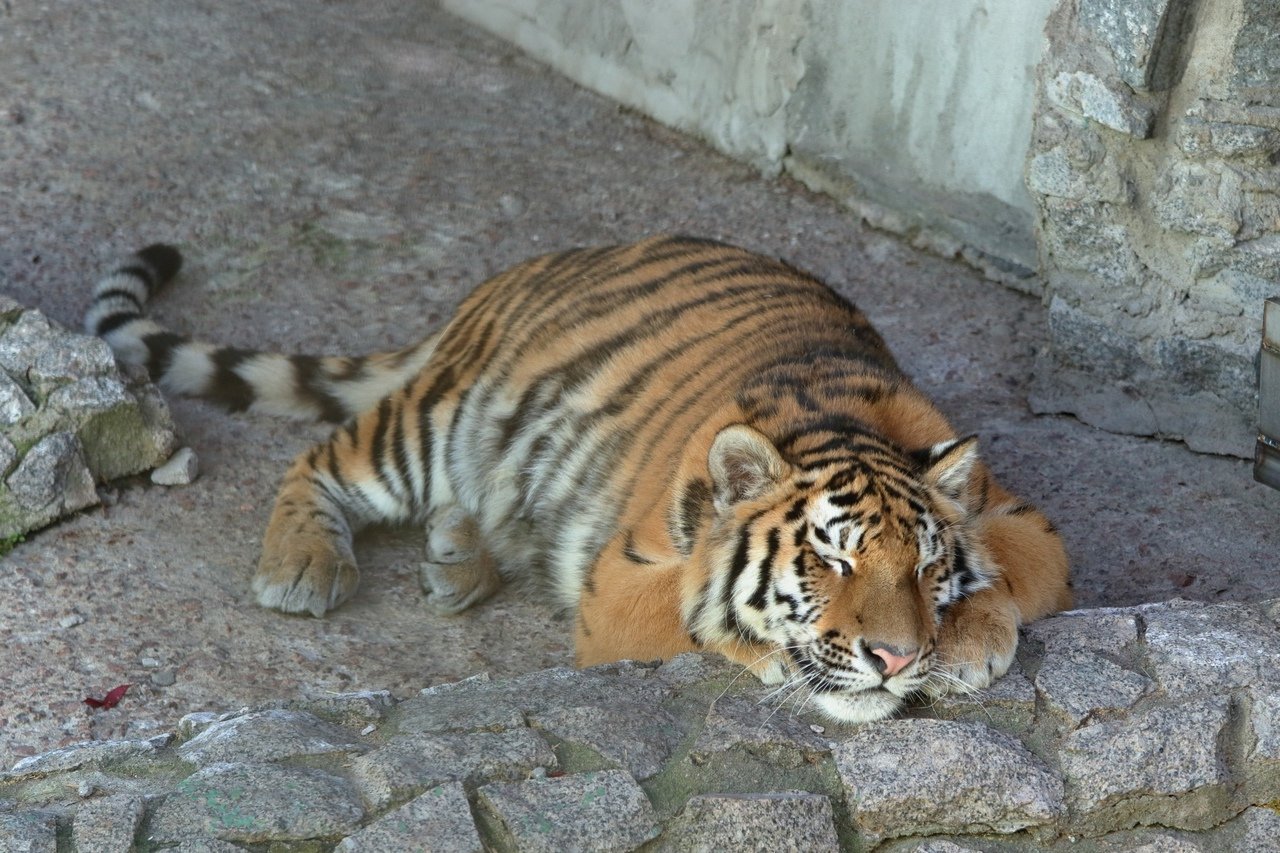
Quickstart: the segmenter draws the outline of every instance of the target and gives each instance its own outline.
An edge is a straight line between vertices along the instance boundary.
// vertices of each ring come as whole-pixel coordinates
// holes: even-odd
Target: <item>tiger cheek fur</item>
[[[959,438],[936,408],[905,378],[865,316],[831,289],[787,265],[728,245],[683,237],[659,237],[631,245],[572,250],[532,259],[479,285],[444,330],[399,350],[362,357],[292,356],[213,346],[164,329],[144,315],[144,304],[181,266],[176,249],[149,246],[98,283],[85,326],[106,339],[121,360],[146,367],[164,388],[241,409],[342,423],[329,440],[301,454],[284,477],[252,584],[261,605],[319,616],[356,593],[358,574],[351,536],[370,522],[409,522],[427,529],[427,552],[422,577],[431,607],[448,614],[480,602],[512,575],[538,576],[554,604],[575,611],[577,660],[584,665],[626,658],[663,658],[696,648],[722,653],[772,684],[791,680],[806,700],[841,721],[862,721],[891,714],[910,693],[982,687],[1010,665],[1018,624],[1069,605],[1066,558],[1058,535],[1040,512],[1001,489],[978,459],[975,440]]]

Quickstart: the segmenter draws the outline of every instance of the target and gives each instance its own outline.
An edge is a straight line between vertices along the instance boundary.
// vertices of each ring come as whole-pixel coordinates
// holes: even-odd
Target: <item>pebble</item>
[[[154,685],[163,687],[172,686],[176,681],[176,673],[174,669],[168,668],[154,673],[150,676],[150,680]]]
[[[193,449],[189,447],[184,447],[176,451],[170,459],[152,471],[150,478],[153,483],[160,485],[186,485],[194,481],[198,475],[198,459]]]
[[[64,629],[68,629],[82,624],[86,621],[84,616],[77,613],[73,613],[60,619],[58,623],[59,627]]]

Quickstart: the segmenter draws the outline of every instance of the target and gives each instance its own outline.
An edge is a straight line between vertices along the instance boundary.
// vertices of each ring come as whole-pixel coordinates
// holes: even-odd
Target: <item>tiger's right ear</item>
[[[745,425],[737,424],[726,427],[717,434],[710,449],[708,461],[713,487],[713,499],[717,512],[724,513],[734,504],[758,497],[774,486],[788,473],[789,467],[769,439],[754,429]]]

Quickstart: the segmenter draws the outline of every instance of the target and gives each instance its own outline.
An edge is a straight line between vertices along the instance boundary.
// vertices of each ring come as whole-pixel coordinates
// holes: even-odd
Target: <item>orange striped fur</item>
[[[303,453],[285,474],[252,585],[262,605],[320,616],[354,594],[358,581],[351,534],[374,521],[417,522],[428,529],[423,584],[435,609],[455,613],[489,596],[504,579],[523,574],[543,579],[556,604],[574,609],[578,663],[660,658],[696,649],[720,652],[772,683],[790,679],[832,718],[859,721],[888,715],[912,695],[984,686],[1010,666],[1020,624],[1070,605],[1066,559],[1060,538],[1040,512],[1001,489],[978,457],[976,439],[958,437],[942,414],[904,377],[867,318],[826,286],[786,265],[724,244],[681,237],[659,237],[632,245],[575,250],[534,258],[478,286],[443,332],[398,352],[359,358],[310,358],[221,349],[167,332],[143,316],[144,301],[179,268],[175,249],[149,246],[98,285],[86,325],[106,338],[122,360],[145,364],[163,386],[230,406],[347,422],[326,442]]]

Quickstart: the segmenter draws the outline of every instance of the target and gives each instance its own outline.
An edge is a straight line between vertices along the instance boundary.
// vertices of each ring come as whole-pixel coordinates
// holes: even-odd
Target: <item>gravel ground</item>
[[[227,343],[321,352],[367,351],[407,343],[437,326],[472,284],[524,257],[557,247],[623,241],[668,229],[722,238],[789,259],[843,289],[872,316],[907,368],[964,430],[978,431],[994,469],[1017,491],[1043,505],[1069,540],[1082,607],[1169,599],[1250,600],[1280,595],[1278,494],[1252,483],[1246,461],[1194,455],[1181,446],[1103,433],[1067,418],[1030,416],[1024,402],[1035,352],[1046,340],[1040,303],[992,284],[957,262],[931,256],[861,225],[830,201],[785,180],[771,180],[562,80],[426,3],[209,0],[66,2],[0,5],[0,291],[76,328],[93,278],[121,255],[151,240],[174,241],[189,255],[186,271],[154,307],[161,321]],[[197,402],[176,401],[173,412],[204,472],[190,487],[162,488],[140,479],[107,488],[108,504],[30,536],[0,563],[0,768],[27,755],[88,738],[137,737],[172,725],[185,712],[384,687],[399,695],[486,669],[495,677],[570,662],[569,627],[548,608],[511,590],[460,618],[426,614],[415,578],[422,538],[414,531],[373,530],[358,541],[365,583],[356,599],[324,620],[282,617],[255,607],[246,588],[277,479],[291,458],[327,431],[258,417],[232,417]],[[117,709],[91,712],[80,701],[126,681],[135,685]]]

